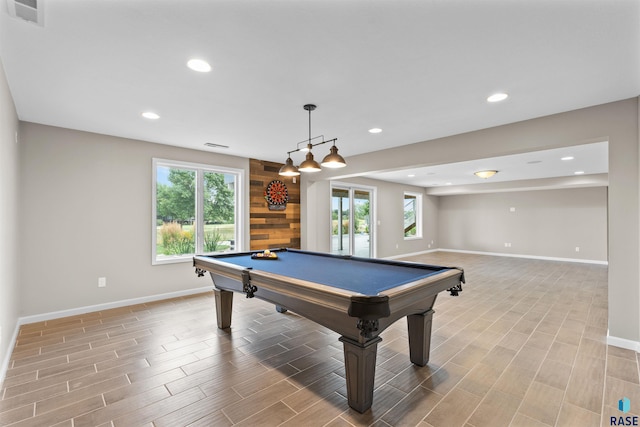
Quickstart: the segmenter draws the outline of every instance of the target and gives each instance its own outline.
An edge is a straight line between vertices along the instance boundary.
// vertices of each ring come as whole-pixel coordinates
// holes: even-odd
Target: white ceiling
[[[511,155],[426,167],[412,168],[388,172],[379,172],[366,176],[387,181],[404,183],[417,186],[428,187],[453,186],[549,178],[554,177],[570,177],[589,174],[608,174],[608,141],[555,149],[545,150],[515,155]],[[493,177],[485,179],[474,176],[476,171],[494,170],[499,171]]]
[[[364,153],[638,96],[640,92],[640,0],[302,0],[298,1],[274,0],[39,0],[44,25],[40,26],[8,16],[6,4],[0,1],[0,54],[20,120],[239,156],[282,162],[297,143],[308,138],[308,113],[301,107],[308,102],[319,106],[312,114],[312,136],[337,137],[340,153],[346,157]],[[463,179],[433,167],[419,186]],[[193,56],[209,61],[214,69],[207,74],[193,72],[184,65]],[[501,172],[494,179],[522,176],[530,168],[498,165]],[[485,98],[498,90],[511,94],[503,103],[489,104]],[[157,122],[141,118],[141,112],[151,110],[162,116]],[[404,172],[380,175],[384,179],[405,181]],[[206,148],[205,143],[227,145],[227,149]],[[366,131],[375,126],[384,130],[375,136]]]

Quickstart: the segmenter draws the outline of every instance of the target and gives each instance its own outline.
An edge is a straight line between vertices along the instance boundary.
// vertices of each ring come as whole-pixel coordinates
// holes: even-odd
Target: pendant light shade
[[[338,148],[334,145],[330,149],[330,153],[324,158],[321,164],[322,166],[330,168],[341,168],[346,166],[346,162],[342,156],[338,154]]]
[[[306,159],[300,165],[298,169],[303,172],[317,172],[321,171],[321,167],[314,159],[314,157],[311,151],[311,144],[309,144],[309,150],[306,155]]]
[[[298,168],[294,165],[292,160],[289,156],[286,161],[284,166],[282,166],[279,172],[279,175],[284,176],[299,176],[300,174]]]

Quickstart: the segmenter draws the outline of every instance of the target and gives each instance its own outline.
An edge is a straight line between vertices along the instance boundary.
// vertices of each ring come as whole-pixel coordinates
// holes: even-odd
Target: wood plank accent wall
[[[278,173],[283,164],[265,161],[250,159],[250,250],[256,250],[271,249],[285,247],[300,248],[300,183],[298,176],[295,184],[292,177],[281,177]],[[265,196],[265,189],[271,180],[281,180],[287,187],[289,199],[285,211],[270,211]]]

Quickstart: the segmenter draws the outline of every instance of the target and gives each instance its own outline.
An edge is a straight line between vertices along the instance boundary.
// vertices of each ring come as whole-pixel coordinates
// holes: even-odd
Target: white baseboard
[[[613,346],[622,348],[634,351],[640,353],[640,342],[629,340],[608,335],[607,338],[607,344]]]
[[[383,259],[390,259],[390,260],[407,257],[412,256],[416,256],[420,255],[439,251],[439,249],[429,249],[429,250],[411,253],[408,253],[386,257]]]
[[[9,347],[0,367],[0,385],[4,381],[14,347],[18,337],[20,326],[33,323],[88,313],[139,304],[201,293],[212,291],[212,286],[205,287],[154,295],[105,303],[77,308],[21,317],[18,318],[15,330]]]
[[[17,323],[7,351],[0,367],[0,387],[3,384],[9,364],[17,339],[19,331],[20,325],[21,324]]]
[[[439,248],[437,249],[431,249],[424,251],[409,253],[387,257],[384,259],[395,259],[441,251],[444,252],[448,252],[472,254],[493,256],[512,257],[517,258],[534,259],[554,261],[569,262],[584,263],[591,264],[608,265],[608,261],[565,258],[540,256],[516,254],[475,251],[450,249],[443,249]]]
[[[487,252],[477,251],[458,250],[452,249],[438,249],[438,251],[448,252],[463,253],[483,255],[497,256],[508,257],[544,260],[566,262],[585,263],[589,264],[608,265],[608,261],[566,258],[554,257],[540,256],[519,254]]]
[[[18,318],[18,326],[22,325],[60,318],[78,315],[87,313],[139,304],[190,295],[211,291],[214,288],[211,286],[192,289],[148,296],[88,306],[28,316]]]

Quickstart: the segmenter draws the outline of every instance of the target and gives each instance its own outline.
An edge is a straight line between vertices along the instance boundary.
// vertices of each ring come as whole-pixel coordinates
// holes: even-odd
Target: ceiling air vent
[[[203,145],[213,148],[224,148],[226,149],[230,147],[226,145],[217,144],[213,143],[206,143]]]
[[[34,23],[40,26],[44,26],[43,5],[44,0],[7,0],[9,15],[30,22]]]

